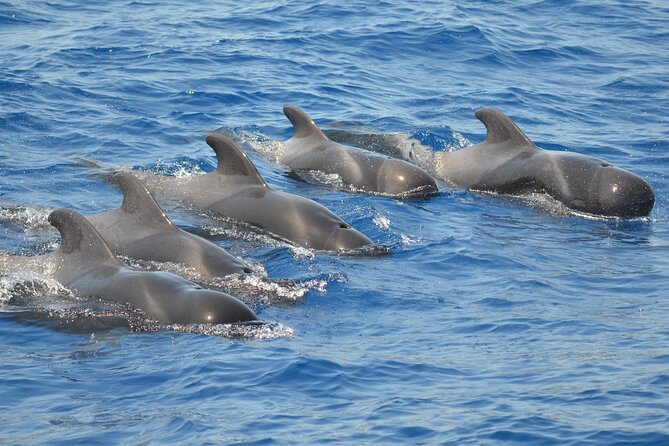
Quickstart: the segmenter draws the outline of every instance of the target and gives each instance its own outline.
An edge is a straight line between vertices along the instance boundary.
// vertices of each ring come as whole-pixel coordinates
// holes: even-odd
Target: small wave
[[[238,141],[250,148],[250,149],[275,163],[280,164],[285,151],[285,146],[282,142],[274,140],[259,132],[246,130],[236,130],[232,136]]]
[[[421,240],[416,238],[411,237],[405,234],[401,234],[400,237],[400,241],[401,245],[405,246],[409,246],[418,244],[422,241]]]
[[[206,173],[204,169],[206,163],[197,160],[187,159],[182,159],[173,163],[167,163],[160,161],[149,167],[139,170],[133,170],[132,173],[141,177],[144,176],[149,176],[146,174],[155,174],[152,176],[158,176],[175,177],[181,179],[188,178]]]
[[[254,272],[250,274],[232,274],[222,277],[204,277],[194,269],[178,263],[148,261],[123,258],[124,262],[134,268],[153,271],[163,270],[176,274],[203,286],[204,287],[225,292],[241,299],[248,303],[254,303],[266,306],[278,303],[295,302],[302,300],[311,290],[321,294],[325,292],[328,284],[343,280],[341,275],[331,274],[324,278],[317,278],[301,281],[296,281],[289,279],[273,279],[268,276],[264,268],[260,264],[251,265]]]
[[[390,219],[387,217],[379,214],[379,215],[374,216],[372,220],[375,225],[380,229],[386,230],[390,229],[391,223]]]
[[[51,277],[47,275],[31,271],[23,271],[21,272],[12,272],[6,275],[0,276],[0,304],[5,305],[11,304],[12,305],[29,303],[36,299],[46,296],[54,296],[64,298],[73,298],[74,294],[59,282]]]
[[[274,322],[260,322],[237,324],[190,324],[186,325],[176,324],[163,324],[158,322],[142,321],[138,323],[131,321],[130,330],[136,332],[165,331],[173,331],[177,332],[246,340],[269,340],[281,338],[292,338],[294,333],[293,329],[280,323]]]
[[[48,221],[48,216],[53,209],[37,207],[17,206],[4,206],[0,208],[0,223],[7,225],[11,225],[30,230],[35,232],[50,231],[54,230]]]

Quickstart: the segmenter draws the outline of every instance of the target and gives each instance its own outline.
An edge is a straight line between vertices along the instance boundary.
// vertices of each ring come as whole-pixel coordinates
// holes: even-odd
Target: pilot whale
[[[173,324],[208,323],[237,323],[257,320],[255,313],[239,300],[225,293],[203,289],[192,282],[170,273],[159,271],[143,271],[135,270],[124,265],[116,258],[104,240],[87,219],[70,209],[57,209],[50,213],[48,220],[61,234],[61,246],[51,255],[56,264],[55,279],[81,296],[96,297],[111,301],[131,304],[140,309],[150,317],[164,323]]]
[[[207,174],[186,178],[165,177],[144,173],[142,177],[148,189],[155,195],[172,199],[246,223],[303,247],[319,250],[340,251],[348,251],[365,246],[372,245],[372,241],[325,207],[309,199],[289,193],[275,190],[266,183],[250,160],[238,145],[224,135],[217,133],[211,133],[206,138],[206,142],[215,151],[218,161],[216,170]]]
[[[651,186],[639,176],[616,167],[600,159],[571,152],[545,150],[532,143],[513,121],[499,111],[491,108],[477,110],[475,115],[486,127],[488,133],[484,142],[457,151],[435,153],[435,172],[451,186],[473,190],[494,192],[502,194],[517,194],[531,192],[546,193],[573,210],[602,216],[630,218],[649,215],[655,200]]]
[[[172,223],[140,180],[129,172],[118,172],[111,177],[110,182],[118,187],[123,195],[123,202],[120,208],[99,214],[87,217],[115,254],[131,258],[151,261],[179,263],[192,268],[204,277],[211,277],[253,272],[248,265],[230,254],[222,248],[211,242],[181,229]]]
[[[289,167],[299,176],[300,172],[316,170],[331,174],[337,174],[342,181],[362,191],[390,196],[428,195],[436,193],[438,189],[434,179],[425,170],[409,162],[359,148],[344,145],[330,140],[312,120],[309,116],[297,107],[285,106],[283,111],[294,127],[294,135],[284,143],[285,151],[280,161]]]

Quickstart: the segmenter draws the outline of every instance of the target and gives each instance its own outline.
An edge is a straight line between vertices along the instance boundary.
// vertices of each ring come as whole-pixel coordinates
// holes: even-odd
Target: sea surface
[[[8,1],[0,0],[0,251],[5,258],[49,252],[59,246],[59,236],[45,221],[50,210],[65,206],[90,215],[120,206],[121,195],[105,181],[111,170],[144,170],[167,175],[194,176],[215,169],[215,155],[203,140],[208,131],[220,129],[236,137],[271,187],[306,196],[326,206],[392,253],[382,256],[346,255],[310,251],[167,201],[161,204],[177,225],[210,239],[254,266],[253,277],[218,279],[207,284],[233,293],[253,307],[265,324],[255,327],[159,325],[124,307],[78,298],[47,275],[29,269],[0,276],[0,443],[9,445],[384,444],[669,445],[669,4],[665,1],[339,1]],[[505,197],[444,188],[432,198],[407,200],[355,193],[326,178],[323,185],[295,180],[276,158],[293,129],[281,110],[286,103],[301,107],[324,129],[392,135],[401,146],[430,151],[456,150],[485,139],[485,127],[473,117],[477,108],[494,107],[508,114],[538,146],[596,156],[644,177],[656,191],[656,206],[648,218],[621,220],[576,215],[545,196]],[[163,266],[127,261],[137,267],[155,269]]]

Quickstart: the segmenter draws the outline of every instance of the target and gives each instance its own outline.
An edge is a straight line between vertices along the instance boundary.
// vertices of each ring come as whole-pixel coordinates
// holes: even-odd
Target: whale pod
[[[328,209],[312,200],[293,194],[275,190],[266,183],[248,157],[238,145],[225,135],[218,133],[211,133],[206,138],[207,144],[214,150],[218,161],[217,168],[213,172],[184,179],[151,175],[144,175],[145,184],[149,190],[164,197],[176,200],[186,204],[246,223],[303,247],[319,250],[338,251],[347,251],[373,244],[371,240],[348,224]]]

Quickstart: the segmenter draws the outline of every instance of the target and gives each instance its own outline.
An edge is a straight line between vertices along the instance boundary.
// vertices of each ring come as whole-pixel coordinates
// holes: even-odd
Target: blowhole
[[[612,167],[612,165],[608,163],[604,162],[602,162],[601,165],[601,167],[605,167],[604,168],[608,167]]]
[[[343,229],[347,229],[351,227],[349,225],[345,223],[342,223],[338,226]]]

